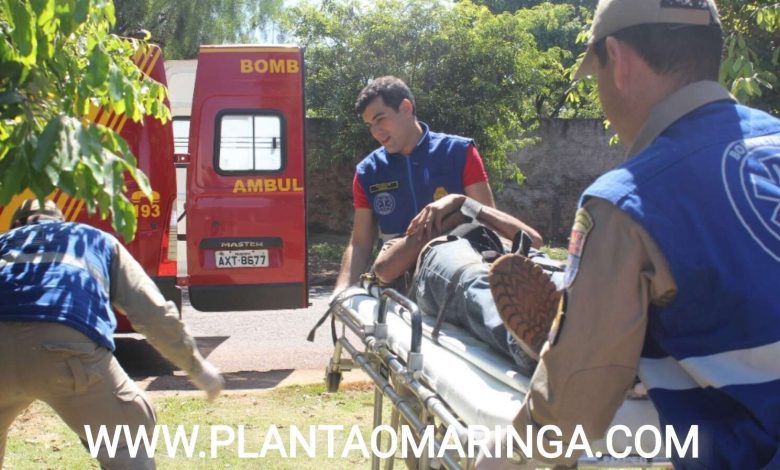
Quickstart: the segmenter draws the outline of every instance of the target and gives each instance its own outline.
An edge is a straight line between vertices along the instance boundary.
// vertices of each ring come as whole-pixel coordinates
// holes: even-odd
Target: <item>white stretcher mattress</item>
[[[423,315],[423,336],[421,348],[423,355],[423,379],[466,425],[503,426],[510,425],[520,408],[527,391],[529,379],[516,371],[510,359],[497,352],[462,329],[447,323],[442,324],[438,345],[430,338],[435,320],[433,316]],[[410,314],[393,301],[388,299],[387,327],[388,331],[387,346],[405,362],[411,347],[411,331]],[[649,425],[659,428],[658,414],[649,400],[626,400],[618,411],[612,423],[625,425],[634,433],[640,426]],[[353,287],[344,295],[349,297],[342,303],[355,311],[364,325],[374,325],[378,312],[379,300],[360,287]],[[619,452],[635,444],[621,433],[616,433],[613,442],[614,450]],[[606,444],[602,441],[592,444],[594,452],[599,451],[607,455]],[[654,441],[643,439],[643,449],[653,448]],[[653,438],[646,432],[642,437]],[[371,290],[376,296],[378,291]]]

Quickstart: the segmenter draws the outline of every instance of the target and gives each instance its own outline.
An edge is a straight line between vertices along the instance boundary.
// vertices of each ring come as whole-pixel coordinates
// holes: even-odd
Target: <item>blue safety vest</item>
[[[593,196],[606,199],[627,213],[650,234],[668,261],[679,292],[668,306],[650,308],[645,342],[638,370],[658,411],[662,425],[672,425],[681,442],[694,424],[698,426],[699,457],[673,457],[676,468],[780,468],[778,441],[780,437],[780,121],[770,115],[726,101],[717,101],[696,109],[667,128],[650,146],[622,165],[597,180],[583,195],[580,206]]]
[[[362,160],[356,167],[357,176],[365,192],[379,225],[380,237],[383,241],[403,233],[414,216],[426,205],[449,193],[464,193],[463,180],[468,144],[474,144],[472,140],[457,136],[431,132],[426,124],[420,123],[424,132],[423,137],[410,155],[388,154],[383,146],[374,151]]]
[[[0,321],[37,321],[61,323],[78,330],[97,343],[109,349],[114,350],[113,333],[117,322],[110,304],[110,271],[116,238],[84,224],[49,221],[41,221],[14,229],[0,236]]]

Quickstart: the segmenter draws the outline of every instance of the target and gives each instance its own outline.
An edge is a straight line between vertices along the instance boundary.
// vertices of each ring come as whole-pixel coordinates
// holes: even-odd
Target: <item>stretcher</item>
[[[484,426],[490,429],[509,426],[520,408],[528,388],[529,378],[518,373],[510,360],[457,326],[445,323],[439,332],[438,341],[431,339],[436,317],[422,314],[416,304],[393,289],[383,289],[364,279],[361,284],[343,291],[331,304],[334,352],[326,371],[327,388],[331,392],[337,391],[344,371],[360,367],[375,384],[373,428],[384,424],[383,402],[386,398],[393,405],[389,425],[397,431],[402,422],[420,438],[426,427],[433,425],[436,432],[433,440],[434,458],[424,454],[406,465],[422,469],[433,468],[463,469],[473,467],[474,458],[465,458],[445,443],[446,433],[455,432],[466,449],[469,427]],[[590,444],[595,455],[599,451],[603,457],[580,457],[577,468],[671,468],[669,461],[629,455],[620,459],[611,458],[604,440]],[[612,423],[627,426],[635,437],[637,429],[644,425],[659,427],[658,416],[650,400],[625,400]],[[615,433],[612,443],[613,450],[620,453],[637,443],[625,433]],[[527,460],[516,468],[545,468],[549,465]],[[648,433],[642,435],[641,449],[653,449],[654,442],[647,441]],[[372,457],[372,469],[380,469],[381,459],[375,453]],[[394,458],[387,458],[384,468],[393,468]]]

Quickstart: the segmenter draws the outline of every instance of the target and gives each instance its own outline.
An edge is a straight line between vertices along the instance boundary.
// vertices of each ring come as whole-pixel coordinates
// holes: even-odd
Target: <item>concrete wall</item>
[[[534,134],[540,138],[539,144],[526,147],[509,156],[520,168],[526,177],[524,184],[506,183],[501,191],[495,191],[498,207],[517,216],[539,230],[547,241],[565,242],[569,235],[580,193],[601,174],[623,161],[624,151],[621,145],[609,146],[611,134],[606,132],[600,120],[544,120]],[[350,232],[352,220],[351,191],[354,163],[347,162],[316,166],[314,159],[310,158],[308,186],[308,221],[312,229],[346,233]],[[320,142],[333,134],[333,128],[326,122],[308,120],[307,125],[307,153],[311,155],[321,148]]]
[[[566,241],[569,235],[579,196],[584,189],[600,175],[623,161],[626,152],[621,145],[608,145],[612,134],[604,130],[600,120],[556,120],[543,120],[535,134],[541,138],[538,144],[525,147],[509,157],[520,167],[526,178],[523,184],[507,183],[500,192],[496,192],[497,207],[511,213],[538,229],[547,240],[560,242]]]
[[[340,161],[332,161],[324,154],[323,143],[329,139],[333,139],[337,131],[336,123],[321,119],[306,119],[305,141],[307,164],[307,223],[310,230],[319,232],[350,233],[352,225],[353,212],[352,201],[352,183],[356,162]]]

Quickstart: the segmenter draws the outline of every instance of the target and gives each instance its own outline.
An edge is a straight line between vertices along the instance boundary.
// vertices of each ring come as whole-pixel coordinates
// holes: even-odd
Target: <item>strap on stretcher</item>
[[[364,294],[360,292],[345,290],[337,295],[330,304],[329,307],[324,314],[316,323],[307,336],[307,342],[314,342],[316,330],[326,321],[329,315],[331,318],[331,332],[333,344],[335,346],[338,339],[335,323],[335,315],[332,314],[333,306],[347,300],[355,296]]]
[[[316,331],[326,320],[331,315],[331,334],[334,347],[338,340],[335,323],[335,315],[333,315],[333,309],[335,305],[342,303],[355,296],[365,294],[361,291],[355,291],[349,288],[339,292],[331,302],[329,307],[320,319],[316,323],[307,336],[307,342],[314,342]],[[371,287],[379,287],[376,279],[371,273],[361,274],[361,280],[365,287],[366,291],[370,291]]]

